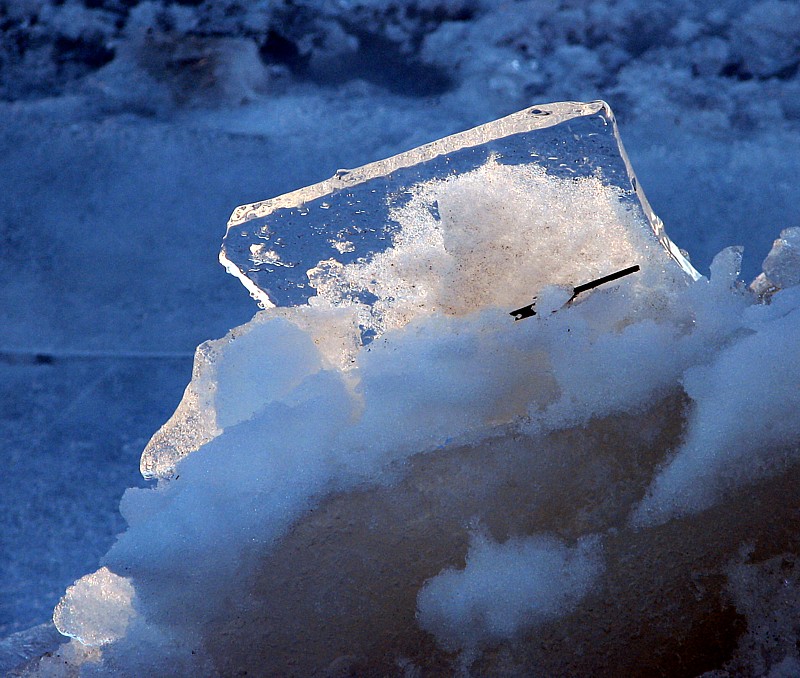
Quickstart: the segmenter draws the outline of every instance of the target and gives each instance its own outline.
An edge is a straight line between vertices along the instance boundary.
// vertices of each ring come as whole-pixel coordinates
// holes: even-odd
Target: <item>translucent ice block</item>
[[[751,287],[758,295],[769,296],[778,290],[800,284],[800,228],[794,227],[782,230],[779,238],[774,241],[773,246],[763,263],[763,272],[753,282]]]
[[[582,103],[570,102],[539,106],[354,170],[342,170],[329,180],[266,201],[236,208],[230,220],[219,259],[264,307],[311,332],[326,365],[349,370],[355,363],[358,350],[385,332],[425,315],[463,316],[482,309],[499,309],[510,324],[510,312],[535,304],[539,313],[556,310],[591,281],[614,279],[599,289],[620,288],[620,297],[629,309],[658,307],[651,293],[667,293],[699,276],[667,236],[636,181],[620,140],[613,114],[605,102]],[[175,416],[153,437],[141,458],[144,477],[169,477],[178,460],[207,443],[237,421],[219,401],[217,367],[230,342],[226,339],[204,344],[197,353],[194,378]],[[635,269],[636,273],[618,281],[612,274]],[[336,313],[309,313],[306,304],[320,311],[333,307]],[[594,287],[577,297],[579,301],[596,292]],[[253,405],[233,409],[253,413]]]
[[[700,277],[668,237],[638,184],[621,143],[612,111],[605,102],[569,102],[538,106],[354,170],[341,170],[326,181],[262,202],[238,207],[231,216],[219,259],[264,307],[322,303],[359,307],[363,337],[370,337],[409,319],[408,309],[458,314],[493,304],[511,308],[527,302],[546,284],[576,285],[635,263],[693,279]]]

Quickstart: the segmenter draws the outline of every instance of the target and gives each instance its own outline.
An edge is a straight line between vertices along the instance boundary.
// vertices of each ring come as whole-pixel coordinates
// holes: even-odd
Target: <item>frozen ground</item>
[[[0,178],[0,315],[0,450],[5,466],[0,488],[0,637],[45,621],[67,585],[95,567],[123,525],[116,508],[124,488],[139,484],[138,455],[149,437],[172,411],[189,379],[194,346],[248,320],[255,306],[215,260],[231,208],[323,179],[338,168],[359,165],[536,103],[567,98],[608,100],[619,115],[623,139],[648,197],[673,238],[704,273],[716,251],[732,243],[745,245],[744,278],[751,279],[780,229],[798,225],[800,158],[800,11],[794,2],[593,2],[531,3],[454,2],[249,3],[246,10],[233,3],[0,2]]]

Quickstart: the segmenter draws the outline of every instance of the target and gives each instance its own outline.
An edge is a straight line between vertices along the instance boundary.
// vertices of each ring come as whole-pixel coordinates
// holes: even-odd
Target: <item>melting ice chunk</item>
[[[353,171],[340,171],[331,179],[270,200],[237,208],[231,217],[219,258],[265,308],[280,307],[272,313],[290,313],[286,307],[304,306],[286,317],[310,335],[328,367],[352,368],[359,346],[422,315],[462,316],[491,306],[508,313],[534,303],[546,315],[571,298],[575,287],[638,266],[636,274],[610,283],[627,289],[664,290],[700,277],[668,237],[639,187],[621,143],[612,111],[604,102],[583,103],[569,102],[538,106]],[[175,415],[151,441],[141,458],[144,477],[168,477],[178,461],[238,421],[219,402],[216,365],[232,352],[228,340],[204,344],[196,354],[195,377]],[[337,309],[338,319],[307,316],[308,307]],[[276,342],[267,344],[277,356]]]
[[[237,208],[231,216],[220,257],[227,270],[238,277],[262,306],[329,305],[355,308],[364,340],[403,324],[418,314],[438,312],[456,316],[493,305],[509,309],[528,303],[545,285],[576,285],[632,265],[641,265],[644,276],[698,278],[698,274],[668,238],[639,187],[622,146],[611,109],[600,101],[591,103],[568,102],[536,107],[352,171],[342,170],[327,181],[269,200]]]
[[[792,227],[782,231],[779,238],[774,241],[773,246],[763,263],[763,272],[753,281],[752,288],[758,294],[771,294],[778,290],[800,284],[800,227]]]
[[[86,575],[69,588],[55,609],[53,619],[58,630],[63,634],[77,639],[85,645],[95,647],[105,645],[124,636],[134,612],[132,605],[134,590],[130,581],[113,573],[105,566],[92,574]]]
[[[689,665],[713,667],[721,637],[729,646],[741,632],[740,623],[704,624],[731,617],[717,580],[744,539],[777,545],[795,542],[792,513],[800,399],[797,361],[787,360],[798,344],[798,289],[776,293],[770,305],[758,305],[739,288],[740,248],[727,248],[714,260],[709,283],[685,284],[697,275],[664,233],[631,173],[608,106],[600,102],[539,107],[233,214],[221,259],[268,308],[222,339],[201,345],[184,401],[143,453],[142,471],[165,482],[126,493],[120,510],[130,525],[104,560],[125,579],[104,568],[71,586],[53,616],[60,631],[94,648],[92,675],[320,675],[446,672],[456,648],[479,675],[595,675],[615,657],[617,673],[672,674]],[[764,271],[797,281],[787,235]],[[515,326],[508,313],[536,297],[538,318]],[[637,267],[636,273],[604,284],[590,289],[586,284]],[[468,542],[467,525],[486,526],[486,539]],[[778,483],[754,485],[773,469],[786,472]],[[578,292],[574,308],[553,314]],[[366,350],[358,342],[387,332]],[[684,520],[651,530],[677,514]],[[694,580],[699,562],[708,576]]]

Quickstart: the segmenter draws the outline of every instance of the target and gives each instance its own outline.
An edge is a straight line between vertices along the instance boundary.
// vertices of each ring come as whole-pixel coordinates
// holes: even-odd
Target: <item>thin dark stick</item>
[[[599,286],[606,283],[611,282],[640,270],[640,265],[634,265],[629,267],[586,283],[574,287],[574,291],[572,297],[566,302],[565,306],[569,304],[581,293]],[[514,316],[515,320],[519,320],[536,315],[536,311],[534,310],[535,302],[510,312],[510,315]]]
[[[618,279],[640,270],[639,265],[635,265],[589,282],[575,287],[573,295],[570,301],[572,301],[578,294],[601,285]]]

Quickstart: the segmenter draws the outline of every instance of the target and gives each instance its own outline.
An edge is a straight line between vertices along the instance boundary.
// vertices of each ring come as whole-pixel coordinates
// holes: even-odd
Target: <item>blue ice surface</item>
[[[0,362],[0,450],[5,468],[0,481],[0,638],[46,621],[67,585],[97,567],[98,559],[113,544],[114,535],[125,528],[117,509],[123,489],[146,485],[138,471],[138,457],[145,442],[172,410],[191,373],[191,358],[122,359],[109,357],[100,359],[58,359],[48,362],[20,359]]]

